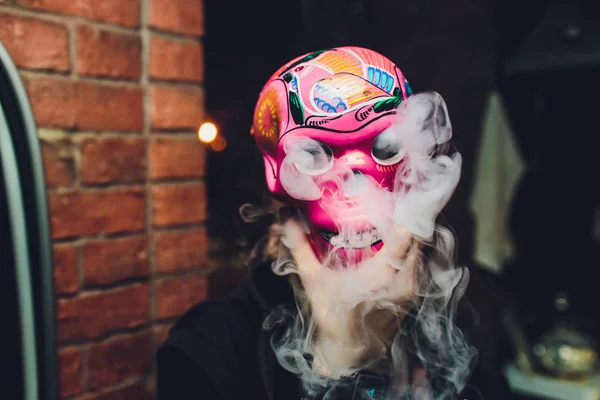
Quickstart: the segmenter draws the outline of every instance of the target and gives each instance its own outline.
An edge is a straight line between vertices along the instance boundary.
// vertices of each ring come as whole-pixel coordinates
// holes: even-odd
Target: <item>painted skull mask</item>
[[[402,72],[387,58],[371,50],[355,47],[341,47],[314,52],[300,57],[286,64],[270,78],[259,95],[251,131],[263,156],[267,185],[271,193],[281,201],[298,207],[306,218],[310,241],[314,251],[321,259],[333,251],[348,259],[359,261],[377,252],[383,245],[381,235],[357,205],[357,192],[362,184],[370,184],[382,191],[398,191],[398,172],[406,162],[401,149],[387,141],[386,133],[396,119],[399,105],[413,93]],[[366,207],[378,207],[382,204],[370,204]]]

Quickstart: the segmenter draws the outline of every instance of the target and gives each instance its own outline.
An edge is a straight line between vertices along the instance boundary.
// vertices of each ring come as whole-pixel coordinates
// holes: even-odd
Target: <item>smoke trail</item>
[[[308,224],[301,219],[290,219],[281,226],[279,256],[273,264],[275,274],[298,277],[299,283],[295,287],[298,310],[276,310],[265,322],[265,327],[274,330],[272,344],[280,365],[299,376],[309,396],[320,394],[334,400],[337,387],[358,371],[369,369],[384,373],[389,377],[387,399],[396,400],[420,394],[429,399],[454,398],[464,387],[477,353],[454,322],[457,305],[469,281],[468,270],[454,265],[454,235],[446,228],[436,225],[436,218],[453,193],[460,177],[461,157],[459,153],[449,154],[452,129],[444,101],[438,93],[422,93],[411,96],[398,107],[395,123],[377,137],[378,144],[399,154],[403,162],[396,173],[393,190],[381,189],[372,177],[356,174],[326,151],[318,142],[306,137],[288,137],[284,145],[286,155],[280,170],[281,183],[291,197],[304,201],[316,201],[336,224],[337,234],[330,241],[332,247],[322,259],[317,259],[307,239]],[[427,379],[411,380],[411,372],[416,367],[423,368]],[[365,244],[383,241],[383,247],[378,250]],[[324,189],[341,195],[323,198]]]

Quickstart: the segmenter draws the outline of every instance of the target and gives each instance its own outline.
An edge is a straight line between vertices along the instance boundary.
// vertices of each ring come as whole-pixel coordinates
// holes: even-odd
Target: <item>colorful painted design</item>
[[[322,54],[314,60],[314,64],[326,70],[331,74],[336,74],[342,72],[358,76],[362,75],[364,71],[362,61],[352,53],[339,51],[330,51]]]
[[[343,73],[339,73],[330,78],[326,78],[319,81],[313,86],[312,100],[315,108],[329,114],[337,114],[342,113],[366,102],[384,96],[390,95],[359,76]]]
[[[391,93],[394,86],[394,78],[387,72],[372,66],[368,66],[368,80],[373,84],[390,93]]]
[[[378,68],[389,73],[393,76],[394,72],[397,68],[389,59],[378,53],[368,49],[352,47],[347,50],[353,54],[362,61],[363,65]]]
[[[261,94],[258,101],[252,130],[263,149],[273,160],[277,157],[278,143],[283,136],[295,130],[309,128],[331,133],[348,135],[361,131],[364,127],[392,114],[405,97],[412,92],[401,71],[390,60],[378,53],[367,49],[355,47],[341,47],[317,51],[296,58],[280,68],[270,79]]]
[[[280,106],[278,98],[278,94],[275,88],[271,87],[266,91],[256,109],[254,118],[255,122],[253,126],[253,134],[255,134],[260,147],[265,150],[276,151],[281,123],[281,117]]]
[[[399,163],[397,164],[387,166],[385,165],[381,165],[377,164],[376,167],[377,171],[382,172],[394,172],[398,169],[400,164]]]
[[[379,113],[392,110],[397,108],[404,98],[401,91],[398,87],[394,89],[393,97],[384,99],[376,104],[373,109],[374,109],[375,113]]]
[[[411,87],[409,83],[405,78],[404,80],[404,85],[406,93],[407,97],[408,96],[412,95],[413,92]]]

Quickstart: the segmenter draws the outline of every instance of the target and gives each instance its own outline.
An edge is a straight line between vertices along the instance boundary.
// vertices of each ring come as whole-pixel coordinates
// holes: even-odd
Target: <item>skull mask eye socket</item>
[[[314,140],[309,140],[300,142],[294,150],[294,166],[300,171],[306,174],[314,176],[322,174],[330,170],[334,162],[333,152],[329,146],[322,142]]]
[[[405,151],[401,142],[391,129],[387,129],[377,136],[372,146],[372,156],[377,163],[381,165],[392,165],[401,161],[405,154]]]

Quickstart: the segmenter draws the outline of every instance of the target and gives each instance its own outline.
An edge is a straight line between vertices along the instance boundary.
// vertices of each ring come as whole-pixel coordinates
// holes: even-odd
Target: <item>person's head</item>
[[[301,323],[290,323],[287,334],[273,344],[281,365],[301,376],[307,388],[318,386],[324,382],[308,359],[312,359],[335,376],[345,375],[373,365],[387,356],[391,357],[392,381],[399,382],[406,367],[402,354],[406,336],[415,343],[417,357],[428,371],[445,381],[440,393],[462,386],[474,353],[452,321],[456,302],[468,280],[468,274],[453,265],[454,238],[450,231],[437,225],[436,218],[454,191],[460,177],[461,159],[459,152],[450,153],[451,125],[445,102],[438,93],[414,93],[400,69],[389,59],[371,50],[355,47],[341,47],[310,53],[292,60],[272,75],[259,95],[251,131],[263,156],[267,186],[274,198],[295,211],[275,234],[282,240],[270,240],[271,248],[279,247],[273,266],[274,273],[299,275],[302,290],[297,293],[302,316]],[[412,308],[415,328],[410,332],[400,329],[400,325]]]
[[[426,241],[433,235],[435,218],[453,191],[460,175],[460,157],[450,158],[446,154],[451,135],[451,126],[444,100],[436,93],[413,94],[407,80],[399,68],[387,58],[371,50],[355,47],[341,47],[307,54],[287,63],[270,78],[260,94],[255,110],[252,133],[263,156],[267,186],[275,198],[300,210],[310,231],[309,239],[315,254],[331,268],[350,267],[373,255],[394,238],[395,229],[404,228]],[[407,216],[407,211],[419,213]]]

